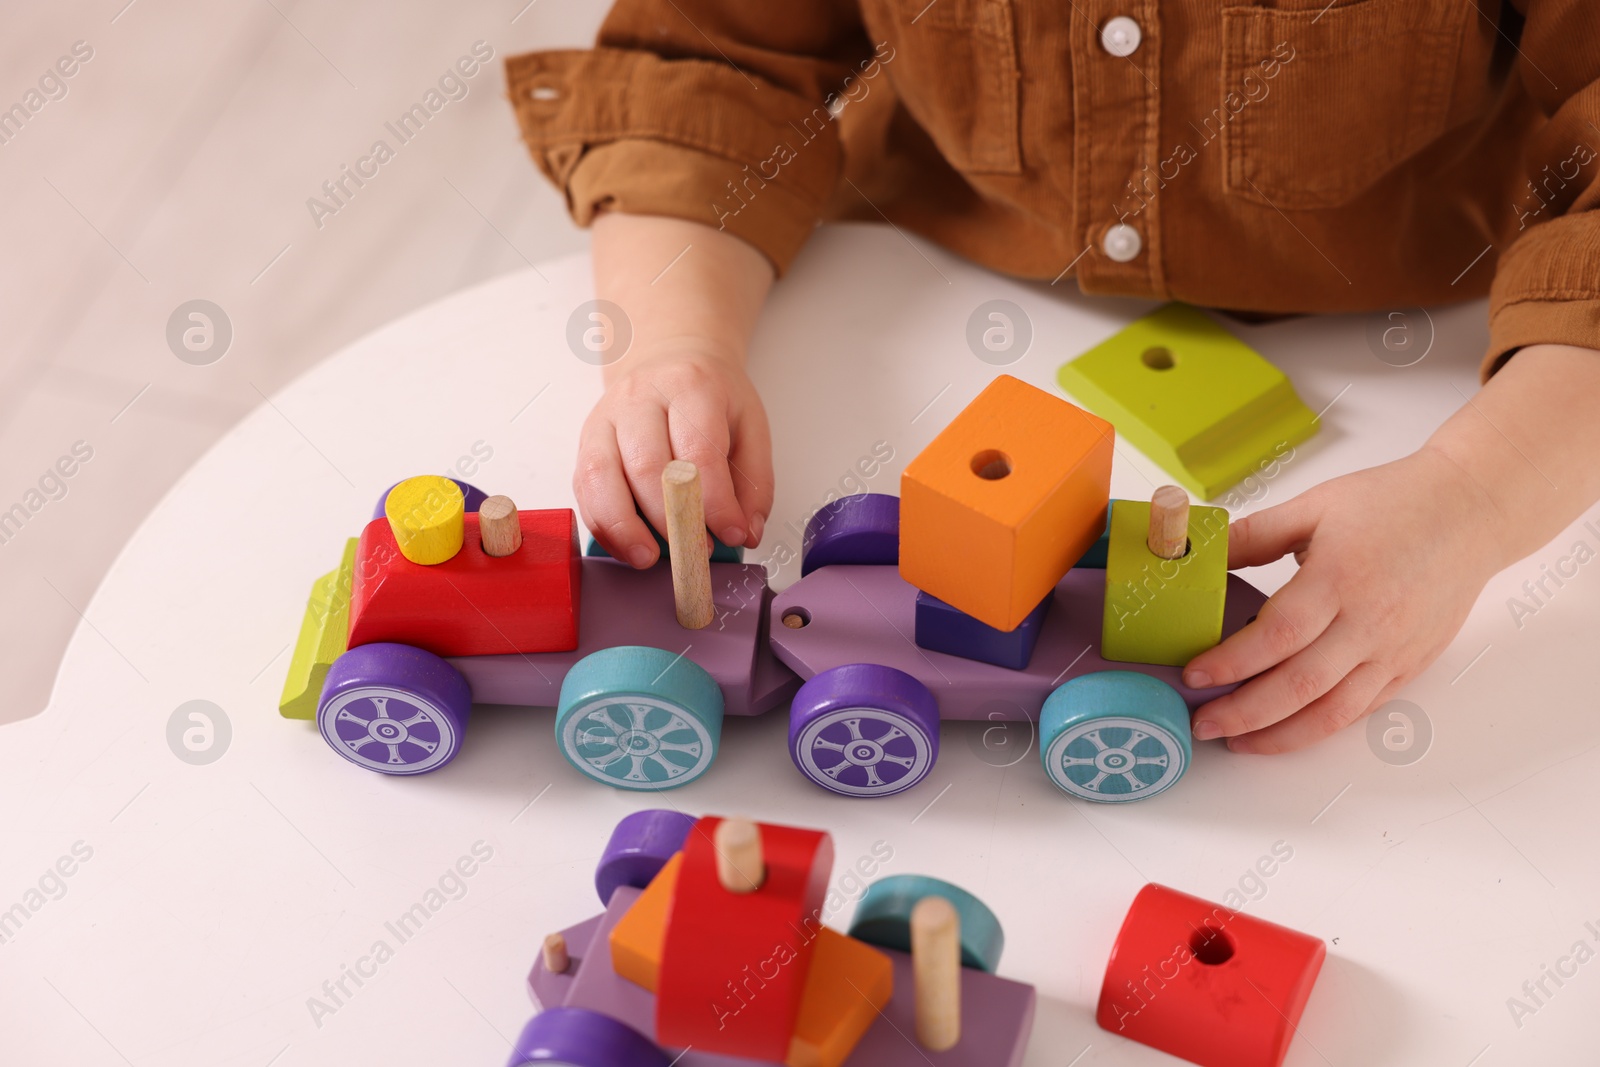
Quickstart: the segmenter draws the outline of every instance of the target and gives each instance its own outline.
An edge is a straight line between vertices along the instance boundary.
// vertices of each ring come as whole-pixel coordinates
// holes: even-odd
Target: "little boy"
[[[659,472],[675,456],[702,467],[709,528],[728,544],[758,545],[774,497],[770,442],[763,405],[744,369],[745,348],[768,289],[821,218],[887,219],[999,271],[1042,280],[1074,275],[1081,289],[1263,313],[1362,311],[1491,296],[1483,387],[1412,456],[1338,478],[1233,524],[1229,566],[1258,566],[1293,552],[1301,567],[1253,623],[1185,667],[1189,686],[1253,680],[1196,712],[1193,733],[1243,752],[1281,752],[1308,745],[1370,712],[1426,667],[1452,639],[1490,576],[1543,545],[1600,496],[1600,7],[1592,0],[891,0],[618,0],[593,50],[532,53],[507,62],[509,92],[534,161],[565,193],[576,221],[592,226],[596,294],[627,309],[635,335],[583,430],[574,485],[584,521],[612,555],[648,567],[658,551],[634,504],[663,529]]]

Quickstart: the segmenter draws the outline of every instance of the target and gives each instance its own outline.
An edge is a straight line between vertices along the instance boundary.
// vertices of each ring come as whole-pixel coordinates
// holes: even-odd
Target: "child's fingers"
[[[657,557],[656,543],[645,523],[638,517],[633,496],[625,478],[613,428],[608,421],[599,426],[586,428],[574,477],[574,489],[582,521],[608,553],[637,567],[648,567]]]
[[[674,458],[694,463],[700,472],[706,525],[725,544],[732,546],[743,545],[747,535],[744,515],[739,505],[730,475],[727,456],[729,433],[726,414],[700,395],[684,393],[674,398],[667,417]]]
[[[1316,526],[1317,515],[1302,497],[1246,516],[1231,524],[1229,532],[1228,568],[1235,569],[1263,565],[1304,549]]]
[[[729,460],[735,492],[749,524],[749,534],[745,542],[746,546],[753,548],[759,545],[767,518],[773,505],[775,480],[770,432],[764,416],[746,417],[739,427]]]
[[[1315,577],[1302,570],[1264,604],[1255,619],[1213,648],[1195,657],[1184,669],[1183,680],[1192,689],[1233,683],[1256,675],[1300,652],[1328,627],[1338,612],[1338,600],[1333,590]]]
[[[639,405],[628,409],[624,417],[617,420],[617,443],[621,456],[623,469],[633,498],[649,523],[655,530],[664,532],[666,528],[661,478],[663,468],[673,457],[668,433],[666,412],[656,405]]]
[[[1233,692],[1208,703],[1197,712],[1193,724],[1194,737],[1203,740],[1242,735],[1261,730],[1312,704],[1335,688],[1361,659],[1366,636],[1357,627],[1335,623],[1304,649]]]
[[[1390,669],[1372,661],[1361,664],[1348,674],[1337,687],[1299,711],[1277,723],[1256,732],[1229,739],[1229,748],[1235,752],[1257,754],[1272,754],[1293,751],[1310,746],[1371,713],[1403,685],[1403,680],[1393,677]]]

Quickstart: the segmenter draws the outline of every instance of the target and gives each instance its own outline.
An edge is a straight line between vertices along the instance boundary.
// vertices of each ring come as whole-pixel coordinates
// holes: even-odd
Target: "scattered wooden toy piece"
[[[720,881],[715,843],[721,818],[703,817],[687,838],[667,926],[657,995],[656,1032],[662,1044],[767,1061],[781,1061],[786,1057],[810,968],[833,859],[832,839],[822,832],[765,824],[758,826],[766,876],[754,892],[730,893]]]
[[[1057,379],[1064,390],[1115,425],[1117,431],[1201,499],[1211,499],[1249,475],[1281,459],[1283,451],[1315,434],[1318,418],[1301,402],[1285,375],[1202,312],[1176,302],[1156,310],[1060,368]]]
[[[554,933],[547,936],[542,945],[542,956],[545,967],[550,973],[557,974],[565,973],[570,968],[570,957],[568,947],[564,936],[559,933]]]
[[[385,515],[397,549],[410,562],[421,565],[434,565],[444,563],[456,555],[463,546],[465,505],[464,493],[457,483],[443,476],[424,475],[407,479],[397,484],[389,493],[385,502]]]
[[[522,535],[517,509],[512,499],[502,494],[486,498],[478,508],[481,541],[485,554],[494,557],[506,557],[517,551],[522,546]]]
[[[917,594],[914,639],[919,647],[1016,670],[1027,668],[1053,600],[1054,589],[1011,631],[998,630],[921,590]]]
[[[1279,1067],[1285,1057],[1327,952],[1322,940],[1156,884],[1148,884],[1136,895],[1114,944],[1099,999],[1096,1020],[1102,1028],[1206,1067]]]
[[[715,616],[711,590],[710,561],[706,550],[709,536],[706,530],[700,476],[697,468],[687,461],[673,460],[666,464],[661,474],[671,566],[678,621],[684,628],[701,629],[709,625]]]
[[[1113,509],[1105,575],[1105,589],[1100,656],[1109,661],[1180,666],[1221,641],[1228,579],[1228,512],[1217,507],[1176,507],[1166,490],[1158,490],[1159,504],[1119,499]],[[1187,549],[1169,558],[1151,548],[1159,543],[1164,551],[1180,550],[1179,532]],[[1182,527],[1176,525],[1176,517],[1187,513]]]
[[[901,482],[899,570],[907,582],[1000,631],[1014,630],[1093,544],[1104,527],[1114,439],[1111,424],[1011,376],[997,376],[905,469]]]
[[[440,562],[423,566],[403,556],[391,521],[375,520],[361,534],[353,582],[349,643],[352,648],[375,641],[402,642],[445,656],[482,656],[571,650],[577,647],[581,573],[577,551],[576,520],[571,508],[517,512],[524,545],[510,557],[496,558],[485,553],[479,532],[480,514],[460,515],[464,532],[456,553]]]
[[[915,905],[911,917],[912,960],[915,979],[916,1035],[921,1046],[933,1051],[947,1051],[959,1042],[961,1033],[959,916],[951,903],[941,896],[927,896]]]

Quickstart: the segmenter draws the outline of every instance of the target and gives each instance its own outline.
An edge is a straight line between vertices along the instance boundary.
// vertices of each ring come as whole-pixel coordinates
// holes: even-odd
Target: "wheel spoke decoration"
[[[933,761],[933,748],[919,726],[896,712],[876,707],[840,708],[809,723],[796,745],[805,774],[835,792],[856,796],[881,796],[898,792],[919,780]]]
[[[679,784],[703,773],[710,763],[712,739],[703,725],[667,699],[645,694],[607,694],[576,710],[568,719],[563,742],[578,768],[605,783],[628,788],[647,789]]]
[[[1058,785],[1073,796],[1100,801],[1128,801],[1140,799],[1162,791],[1178,779],[1184,770],[1184,757],[1179,741],[1158,726],[1118,716],[1085,721],[1057,736],[1046,753],[1046,767]]]
[[[453,754],[460,738],[454,725],[432,702],[415,693],[388,686],[367,686],[341,691],[319,710],[323,733],[339,754],[366,768],[392,774],[413,774],[435,769]]]

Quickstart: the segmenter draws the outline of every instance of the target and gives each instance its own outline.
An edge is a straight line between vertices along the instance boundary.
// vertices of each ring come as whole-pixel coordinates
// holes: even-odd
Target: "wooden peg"
[[[486,498],[479,506],[480,534],[484,552],[491,557],[504,557],[513,554],[522,546],[522,535],[517,508],[512,499],[502,494]]]
[[[918,901],[911,914],[911,934],[916,1036],[919,1043],[929,1051],[947,1051],[959,1043],[961,1032],[960,930],[958,914],[949,900],[939,896],[927,896]]]
[[[1183,557],[1188,551],[1188,523],[1190,506],[1187,492],[1174,484],[1158,488],[1152,495],[1149,517],[1148,548],[1159,558],[1171,560]]]
[[[751,893],[760,888],[765,878],[765,867],[760,832],[756,824],[746,819],[724,819],[716,828],[714,839],[719,881],[726,891],[737,894]]]
[[[678,622],[685,628],[700,629],[709,625],[714,618],[707,539],[700,476],[696,466],[686,461],[672,460],[663,469],[662,481],[671,569]]]
[[[551,974],[563,974],[569,969],[571,961],[566,941],[561,933],[552,933],[544,940],[542,950],[544,965],[547,972]]]

